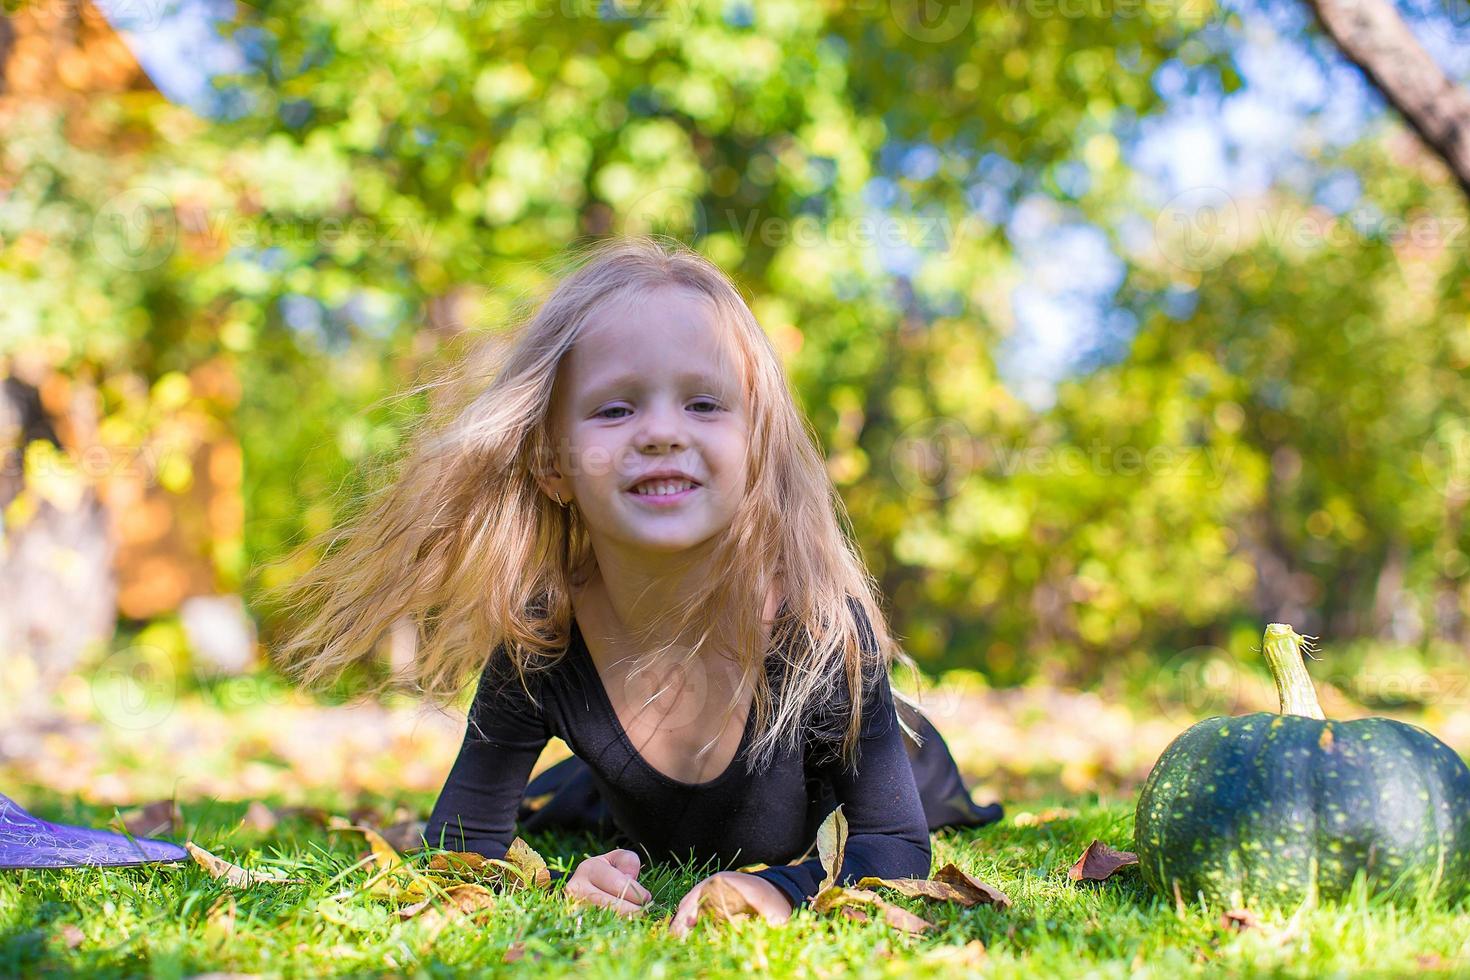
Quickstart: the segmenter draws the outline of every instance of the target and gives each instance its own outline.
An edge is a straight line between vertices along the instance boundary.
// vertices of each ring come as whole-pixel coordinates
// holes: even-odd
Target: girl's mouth
[[[641,504],[651,507],[660,509],[676,506],[691,497],[693,493],[700,489],[700,485],[685,481],[685,489],[669,492],[662,484],[654,483],[649,485],[650,489],[656,489],[661,492],[639,492],[639,488],[635,488],[626,492]]]

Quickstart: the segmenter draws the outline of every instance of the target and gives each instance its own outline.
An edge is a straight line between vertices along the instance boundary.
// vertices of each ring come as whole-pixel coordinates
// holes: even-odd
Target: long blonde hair
[[[304,544],[296,556],[309,560],[308,570],[282,591],[288,609],[306,615],[277,651],[277,658],[302,682],[313,686],[333,680],[350,665],[373,657],[376,646],[396,623],[411,622],[418,634],[408,685],[434,700],[451,701],[486,665],[488,652],[504,648],[524,686],[530,673],[557,663],[570,641],[572,585],[595,561],[579,510],[552,501],[533,478],[552,460],[551,402],[558,369],[592,312],[611,302],[673,286],[692,291],[713,303],[717,322],[729,329],[747,384],[750,425],[746,492],[729,526],[715,538],[709,567],[722,569],[666,615],[672,636],[700,635],[687,659],[697,658],[711,636],[733,646],[743,685],[753,687],[754,732],[747,768],[765,768],[778,751],[802,746],[803,727],[838,703],[839,757],[853,764],[862,724],[863,697],[895,661],[917,668],[890,635],[876,595],[876,584],[860,559],[843,502],[831,481],[814,430],[798,409],[772,344],[732,282],[715,264],[678,242],[643,237],[607,239],[568,253],[554,290],[511,331],[478,336],[461,358],[427,388],[436,389],[433,407],[412,429],[392,480],[367,497],[361,516]],[[766,642],[761,612],[777,582],[786,601]],[[767,682],[767,654],[783,657],[779,698]],[[834,682],[844,679],[848,694],[834,702]],[[902,730],[918,738],[900,714]],[[895,688],[895,699],[914,703]]]

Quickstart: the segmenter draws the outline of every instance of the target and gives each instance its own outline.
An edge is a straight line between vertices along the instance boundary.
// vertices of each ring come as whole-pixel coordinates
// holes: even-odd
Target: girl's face
[[[624,561],[682,552],[708,541],[730,524],[745,490],[748,435],[747,405],[733,353],[708,299],[681,288],[663,288],[622,300],[594,313],[560,366],[553,399],[552,427],[558,472],[542,479],[543,488],[578,506],[599,558],[617,556]],[[665,471],[676,475],[661,479],[649,479]]]

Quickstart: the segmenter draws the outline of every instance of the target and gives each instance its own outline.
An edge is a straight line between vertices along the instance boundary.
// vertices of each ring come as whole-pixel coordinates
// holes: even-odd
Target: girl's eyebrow
[[[644,380],[644,374],[637,372],[630,372],[611,379],[594,383],[588,387],[588,398],[599,397],[606,391],[626,387],[640,388]],[[716,388],[723,387],[723,382],[714,375],[705,371],[682,372],[678,377],[679,382],[685,384],[702,384]]]

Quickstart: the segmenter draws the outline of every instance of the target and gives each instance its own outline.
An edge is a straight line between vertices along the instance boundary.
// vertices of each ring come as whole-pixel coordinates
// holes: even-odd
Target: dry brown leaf
[[[1241,932],[1258,927],[1260,925],[1258,917],[1251,910],[1241,908],[1228,910],[1222,914],[1220,922],[1221,928]]]
[[[251,871],[222,859],[195,844],[191,841],[187,841],[184,846],[194,861],[216,880],[222,879],[232,887],[242,888],[258,884],[304,884],[304,880],[265,872]]]
[[[1063,807],[1045,809],[1037,813],[1023,812],[1016,814],[1012,820],[1013,826],[1022,827],[1040,826],[1054,821],[1074,818],[1079,815],[1075,809]]]
[[[541,810],[555,795],[554,791],[534,796],[528,796],[523,798],[522,805],[527,812],[535,812]]]
[[[1012,903],[1009,897],[1001,890],[985,883],[961,870],[952,863],[948,863],[930,877],[934,880],[944,882],[972,896],[977,904],[991,904],[1003,909],[1011,907]]]
[[[135,838],[149,838],[161,835],[176,836],[181,832],[183,825],[182,816],[175,800],[169,799],[155,801],[123,812],[115,823]]]
[[[209,908],[205,916],[206,927],[221,933],[224,939],[228,940],[234,937],[237,911],[237,903],[233,895],[226,894],[220,896]]]
[[[820,826],[817,835],[818,852],[825,874],[818,888],[819,893],[835,883],[844,861],[847,835],[847,822],[840,803],[827,817]]]
[[[517,962],[523,958],[525,954],[525,949],[524,942],[520,941],[513,941],[506,949],[502,957],[502,963],[508,963]]]
[[[1068,875],[1072,881],[1104,881],[1122,868],[1139,863],[1136,853],[1117,850],[1095,838],[1069,870]]]
[[[451,920],[462,918],[456,914],[447,912],[443,908],[431,907],[413,919],[430,941],[436,939],[440,932],[450,924]]]
[[[455,875],[493,881],[517,887],[549,888],[551,881],[551,873],[543,858],[518,836],[513,840],[503,859],[487,858],[475,852],[441,852],[430,857],[428,868],[431,873]]]
[[[394,901],[421,900],[429,896],[430,884],[403,860],[393,846],[375,829],[369,826],[353,824],[340,817],[332,817],[328,823],[328,829],[335,831],[349,831],[362,834],[370,845],[370,856],[376,872],[368,884],[368,891]]]
[[[363,834],[371,848],[371,855],[377,868],[382,871],[390,871],[401,865],[402,861],[396,849],[384,839],[377,829],[371,826],[353,823],[343,818],[333,816],[328,823],[328,829],[335,831],[350,831]]]
[[[484,910],[493,909],[496,900],[493,892],[481,885],[469,883],[452,886],[447,890],[445,901],[462,914],[471,915]]]
[[[869,921],[870,917],[867,912],[855,906],[847,905],[839,907],[839,913],[848,919],[859,922],[865,922]]]
[[[385,816],[379,808],[371,805],[363,805],[348,811],[346,821],[355,825],[366,825],[376,827],[381,826],[385,821]]]
[[[395,915],[401,919],[406,920],[418,917],[432,907],[434,902],[433,898],[427,898],[413,904],[402,907],[396,910]]]
[[[705,920],[713,922],[729,922],[752,917],[759,917],[759,910],[754,907],[743,892],[724,878],[716,876],[710,879],[701,890],[695,916],[697,920]]]
[[[290,806],[274,811],[276,816],[281,820],[300,819],[314,824],[321,827],[326,827],[331,817],[325,809],[319,807],[305,806]]]
[[[246,828],[260,832],[269,832],[275,829],[280,821],[279,815],[268,806],[258,801],[251,801],[242,819],[242,825]]]
[[[863,889],[839,886],[829,886],[822,889],[811,899],[810,906],[813,911],[819,913],[826,913],[844,905],[853,904],[871,904],[878,899],[876,893]]]
[[[538,852],[518,836],[511,842],[504,860],[513,866],[519,872],[521,885],[543,889],[550,886],[551,876],[546,862]]]
[[[951,863],[946,865],[928,879],[884,879],[871,876],[864,877],[857,882],[857,888],[887,887],[898,891],[906,896],[945,901],[953,901],[969,908],[977,904],[991,904],[1004,909],[1011,905],[1010,899],[1001,891],[976,879]]]
[[[439,909],[454,915],[471,916],[481,911],[493,909],[495,902],[495,894],[483,886],[471,883],[465,883],[452,886],[444,891],[420,902],[399,910],[396,914],[399,918],[407,920],[417,917],[431,909]]]
[[[952,967],[980,967],[984,965],[987,957],[987,951],[983,942],[977,938],[961,946],[943,946],[931,950],[923,956],[924,961]]]
[[[895,905],[880,900],[877,904],[887,924],[908,933],[922,933],[934,928],[934,924]]]
[[[475,876],[485,873],[486,857],[475,852],[442,852],[432,856],[427,869],[432,872],[464,875],[468,873]]]
[[[921,933],[935,927],[934,924],[897,906],[885,901],[874,892],[865,889],[839,886],[829,886],[818,893],[813,899],[811,905],[814,911],[824,913],[848,905],[870,906],[878,911],[888,925],[912,933]]]

